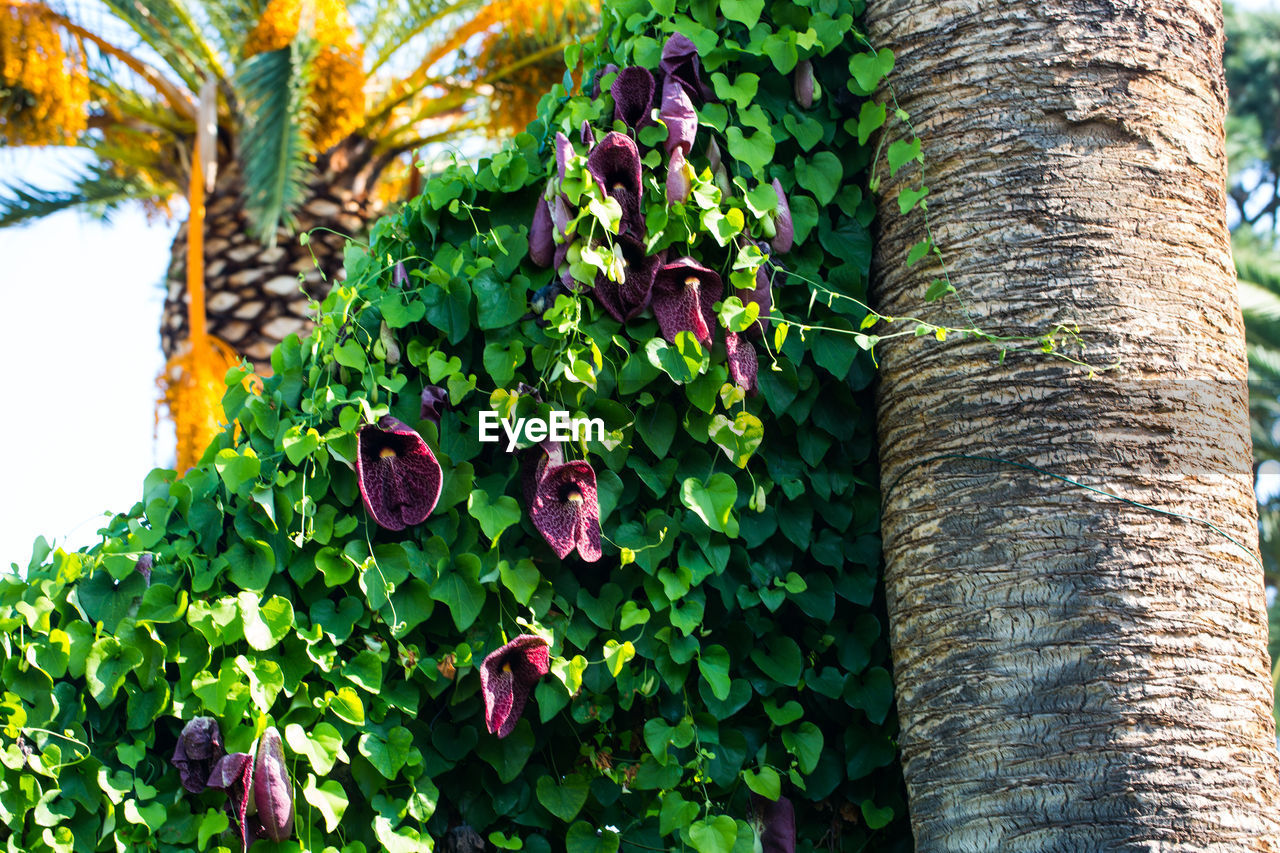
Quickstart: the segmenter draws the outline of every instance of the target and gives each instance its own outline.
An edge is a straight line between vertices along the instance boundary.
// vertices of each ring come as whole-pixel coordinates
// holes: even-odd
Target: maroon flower
[[[690,331],[704,346],[712,343],[716,319],[712,307],[724,288],[718,274],[702,266],[692,259],[686,257],[662,266],[655,275],[652,299],[653,309],[663,336],[673,344],[678,331]]]
[[[714,93],[704,80],[701,73],[701,67],[696,46],[689,38],[676,32],[670,36],[664,45],[660,65],[661,72],[669,78],[675,78],[697,104],[714,100]]]
[[[448,406],[448,393],[446,389],[436,385],[427,385],[422,389],[420,401],[420,420],[430,420],[439,426],[444,409]]]
[[[618,66],[613,63],[607,63],[604,67],[593,79],[592,88],[592,99],[598,99],[601,94],[601,84],[604,78],[611,74],[616,74],[619,70]]]
[[[790,209],[785,193],[779,180],[775,178],[772,184],[778,200],[777,208],[773,215],[776,233],[770,242],[773,249],[778,252],[789,252],[794,244],[794,231]]]
[[[253,765],[253,794],[262,833],[272,841],[285,841],[292,835],[294,820],[293,792],[287,769],[280,735],[274,727],[268,727],[260,737]]]
[[[529,513],[534,525],[562,560],[576,548],[580,557],[586,562],[595,562],[602,556],[596,479],[594,471],[586,461],[572,460],[561,464],[547,464],[535,472],[536,485],[532,499],[529,503]]]
[[[580,129],[580,138],[583,144],[589,149],[596,144],[596,139],[595,132],[589,121],[583,120]]]
[[[614,101],[614,117],[634,130],[638,130],[652,123],[651,113],[655,94],[655,81],[652,73],[647,68],[632,66],[623,69],[616,78],[610,90]]]
[[[752,344],[731,331],[726,337],[726,345],[728,368],[732,381],[749,395],[754,396],[758,391],[757,379],[759,366],[757,353]]]
[[[377,524],[391,530],[399,530],[422,522],[430,515],[438,500],[442,485],[442,469],[430,449],[416,432],[406,424],[390,416],[384,416],[377,425],[364,425],[358,432],[357,472],[360,492],[367,510]]]
[[[691,190],[691,179],[683,148],[678,146],[671,155],[668,165],[668,172],[666,182],[666,193],[668,206],[675,203],[684,203],[689,197]]]
[[[555,246],[553,234],[553,221],[550,206],[544,198],[540,197],[536,200],[534,213],[529,235],[529,255],[532,262],[538,266],[545,268],[551,265]]]
[[[621,251],[624,261],[624,275],[622,283],[610,281],[604,274],[598,274],[592,292],[597,301],[617,320],[624,323],[635,317],[648,306],[655,274],[665,258],[665,251],[656,256],[646,256],[643,244],[631,237],[621,237],[615,244],[615,251]]]
[[[803,109],[810,109],[815,101],[816,87],[812,64],[810,60],[806,59],[798,63],[794,72],[793,85],[794,95],[797,102]]]
[[[243,844],[243,850],[247,852],[251,836],[257,836],[256,827],[251,827],[247,818],[248,807],[253,784],[253,756],[248,753],[234,753],[223,756],[213,768],[208,780],[208,787],[224,790],[228,796],[227,809],[234,822]]]
[[[522,490],[527,506],[532,507],[535,500],[538,485],[547,467],[560,465],[564,463],[563,447],[559,442],[545,441],[521,451],[521,480]]]
[[[521,716],[530,694],[540,679],[549,672],[549,648],[546,640],[534,635],[521,635],[486,656],[480,668],[482,694],[484,698],[486,723],[488,731],[501,739],[513,731]]]
[[[212,768],[226,755],[218,723],[213,717],[203,716],[194,718],[183,727],[170,762],[179,770],[181,784],[188,792],[199,794],[208,786]]]
[[[762,853],[795,853],[796,837],[794,807],[788,798],[781,796],[775,802],[752,793],[751,798],[753,821],[757,826],[760,837]]]
[[[617,132],[610,132],[588,155],[588,169],[594,178],[607,194],[617,200],[622,210],[620,234],[627,234],[639,240],[644,240],[644,221],[641,209],[641,162],[636,143],[627,135]]]
[[[666,152],[670,155],[678,148],[682,148],[685,155],[689,154],[698,128],[698,119],[692,102],[677,78],[669,78],[664,82],[660,117],[668,129],[668,135],[664,145]]]

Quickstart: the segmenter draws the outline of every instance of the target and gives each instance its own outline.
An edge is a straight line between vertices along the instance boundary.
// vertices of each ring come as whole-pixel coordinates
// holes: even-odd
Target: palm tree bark
[[[259,372],[268,371],[272,348],[290,333],[306,336],[312,325],[311,300],[322,300],[334,282],[343,276],[343,250],[347,237],[359,238],[381,209],[370,189],[376,184],[369,143],[349,141],[320,160],[309,198],[297,212],[297,227],[293,232],[280,227],[274,247],[260,244],[242,204],[241,177],[234,164],[223,168],[206,204],[205,259],[206,312],[209,332],[255,364]],[[187,227],[184,222],[173,242],[161,329],[162,348],[167,359],[187,340],[188,327],[186,282]],[[312,231],[308,245],[302,245],[297,234]]]
[[[1039,334],[1059,323],[1080,325],[1091,364],[1119,366],[1099,375],[1036,352],[1010,351],[1002,363],[993,345],[952,335],[946,344],[899,338],[881,343],[880,432],[888,598],[904,765],[919,850],[1276,850],[1280,837],[1280,790],[1252,478],[1244,343],[1226,222],[1221,10],[1216,0],[942,0],[877,0],[867,11],[871,40],[898,56],[892,87],[923,138],[933,231],[978,326],[998,334]],[[882,313],[960,324],[955,298],[926,304],[925,289],[939,268],[904,263],[910,247],[925,236],[922,216],[898,214],[897,193],[920,182],[920,172],[905,168],[883,191],[873,293]],[[1046,470],[1141,504],[1127,503],[1045,475]]]

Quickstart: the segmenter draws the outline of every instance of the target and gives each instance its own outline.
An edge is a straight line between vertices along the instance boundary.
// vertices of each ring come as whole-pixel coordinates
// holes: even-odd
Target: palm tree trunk
[[[1221,12],[1217,0],[948,0],[879,0],[868,5],[870,38],[898,56],[893,88],[924,139],[932,229],[979,327],[1000,334],[1039,334],[1059,323],[1080,325],[1090,364],[1119,366],[1099,376],[1034,351],[1010,351],[1002,363],[993,345],[952,335],[946,344],[899,338],[881,344],[880,431],[887,586],[904,767],[919,850],[1271,850],[1280,845],[1280,790],[1251,464],[1244,342],[1226,224]],[[897,191],[920,184],[920,172],[904,168],[883,192],[874,294],[882,313],[957,323],[956,299],[926,304],[924,292],[939,268],[904,263],[910,247],[925,236],[921,215],[898,215]],[[1047,476],[1045,470],[1129,499],[1138,506]]]
[[[369,191],[373,183],[368,170],[368,158],[360,150],[327,154],[311,185],[312,195],[298,212],[296,231],[279,230],[274,247],[260,244],[242,207],[240,172],[233,166],[223,169],[207,201],[205,242],[206,310],[210,334],[226,342],[256,365],[260,372],[269,369],[269,353],[278,342],[291,333],[308,334],[312,324],[310,300],[322,300],[334,282],[343,278],[343,248],[347,237],[360,237],[381,208]],[[186,253],[187,233],[185,222],[172,244],[161,330],[162,348],[168,359],[187,338]],[[315,229],[307,246],[300,244],[298,233]]]

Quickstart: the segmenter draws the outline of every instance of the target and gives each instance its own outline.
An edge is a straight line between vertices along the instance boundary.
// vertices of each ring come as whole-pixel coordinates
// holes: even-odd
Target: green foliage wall
[[[612,99],[556,87],[530,131],[476,169],[451,164],[412,203],[374,227],[371,246],[349,246],[346,278],[323,303],[316,334],[278,347],[261,394],[230,377],[223,407],[236,423],[186,477],[154,471],[136,508],[112,521],[103,544],[89,553],[39,553],[26,580],[0,580],[3,668],[0,702],[0,839],[10,851],[238,849],[220,792],[185,793],[169,760],[183,724],[197,715],[217,718],[229,752],[246,751],[269,725],[281,731],[298,813],[292,841],[257,841],[254,850],[425,851],[465,822],[497,848],[580,853],[679,848],[751,853],[750,793],[793,800],[801,849],[909,850],[880,593],[870,359],[857,340],[870,257],[869,138],[886,110],[862,104],[888,66],[857,34],[858,1],[622,0],[609,5],[600,37],[568,52],[590,83],[611,63],[656,68],[666,35],[677,30],[693,40],[717,97],[700,109],[689,202],[667,206],[662,126],[641,130],[649,250],[695,257],[727,283],[714,347],[663,339],[653,318],[617,323],[586,293],[558,298],[539,323],[528,303],[555,275],[527,259],[530,215],[554,166],[555,132],[577,140],[584,121],[600,135],[612,128]],[[604,420],[609,435],[569,449],[597,472],[604,558],[559,560],[530,523],[523,503],[519,456],[476,439],[480,411],[523,414],[554,408]],[[364,512],[354,469],[357,428],[388,413],[416,427],[444,467],[443,494],[428,521],[397,533],[376,527]],[[487,733],[478,664],[513,636],[534,633],[550,641],[552,664],[510,737]],[[745,397],[728,378],[725,327],[746,330],[750,317],[732,287],[753,287],[759,263],[774,274],[775,323],[758,346],[760,395]],[[796,248],[768,260],[739,234],[763,239],[773,226],[773,177],[786,189],[794,221]],[[576,229],[607,263],[614,209],[588,185]],[[419,394],[427,384],[443,385],[451,398],[439,426],[420,417]],[[799,61],[810,60],[821,88],[810,109],[798,104],[792,86]],[[714,138],[733,182],[720,193],[705,154]],[[155,556],[149,580],[134,569],[141,554]],[[574,270],[590,280],[590,256]]]

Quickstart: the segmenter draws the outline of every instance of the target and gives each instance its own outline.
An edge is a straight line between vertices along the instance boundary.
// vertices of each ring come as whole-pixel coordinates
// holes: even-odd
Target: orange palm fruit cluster
[[[89,83],[83,57],[65,46],[59,34],[41,14],[42,7],[26,4],[0,6],[0,146],[73,144],[86,127]]]

